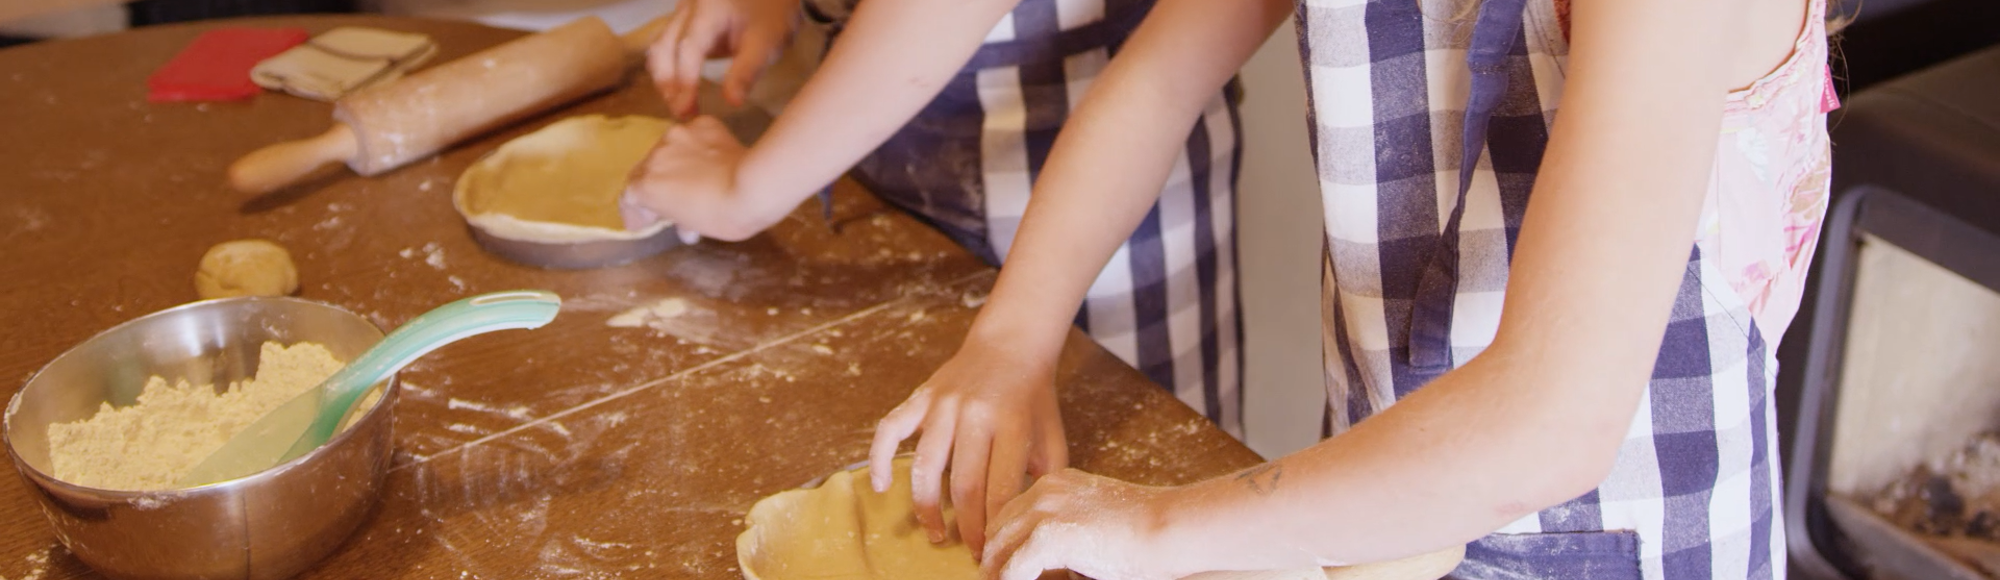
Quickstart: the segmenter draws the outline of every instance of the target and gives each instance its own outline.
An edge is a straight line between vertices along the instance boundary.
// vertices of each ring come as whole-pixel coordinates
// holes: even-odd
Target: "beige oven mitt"
[[[256,65],[251,72],[252,80],[266,89],[279,90],[310,99],[332,101],[354,91],[374,84],[392,81],[432,57],[436,51],[436,45],[425,35],[356,27],[342,27],[323,33],[302,44]]]

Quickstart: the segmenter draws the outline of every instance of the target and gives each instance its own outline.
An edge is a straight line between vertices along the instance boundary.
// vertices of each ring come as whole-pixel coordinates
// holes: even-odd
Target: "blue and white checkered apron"
[[[1373,0],[1302,0],[1296,18],[1310,93],[1315,153],[1326,214],[1323,309],[1329,436],[1373,414],[1483,351],[1496,332],[1511,253],[1560,97],[1567,45],[1549,0]],[[1783,577],[1783,530],[1776,525],[1779,476],[1768,348],[1741,298],[1693,248],[1652,378],[1610,475],[1595,491],[1518,521],[1471,545],[1454,578],[1686,579]]]
[[[1024,0],[990,32],[983,47],[922,112],[855,168],[854,177],[888,201],[923,218],[991,264],[1003,262],[1027,207],[1031,187],[1071,109],[1150,8],[1153,0]],[[1099,343],[1231,433],[1241,437],[1241,324],[1236,269],[1235,190],[1241,131],[1235,100],[1227,92],[1216,95],[1192,130],[1158,202],[1091,286],[1076,323]],[[838,21],[844,0],[825,0],[809,5]]]

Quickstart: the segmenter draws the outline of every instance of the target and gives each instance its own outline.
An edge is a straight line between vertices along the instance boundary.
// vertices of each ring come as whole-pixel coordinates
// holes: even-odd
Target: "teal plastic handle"
[[[560,311],[561,301],[559,295],[543,290],[516,290],[484,294],[460,300],[429,311],[403,325],[324,382],[319,389],[322,403],[314,421],[278,462],[283,462],[303,455],[326,443],[357,400],[373,385],[387,379],[415,360],[443,346],[470,336],[501,330],[538,328],[552,321]]]
[[[550,292],[535,290],[517,290],[479,295],[433,309],[403,325],[319,385],[296,396],[243,429],[179,480],[175,487],[186,488],[243,477],[306,454],[326,443],[363,393],[418,358],[442,346],[470,336],[498,330],[541,327],[555,318],[560,310],[560,297]]]

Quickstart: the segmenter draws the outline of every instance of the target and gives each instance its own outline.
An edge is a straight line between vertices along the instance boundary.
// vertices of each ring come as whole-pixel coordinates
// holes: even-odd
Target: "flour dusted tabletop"
[[[565,297],[565,311],[544,330],[484,335],[444,348],[403,373],[406,388],[396,410],[397,458],[381,508],[357,534],[305,578],[400,578],[739,577],[732,543],[752,502],[864,458],[873,424],[955,351],[995,273],[944,238],[845,181],[836,187],[836,233],[810,204],[772,231],[742,244],[702,243],[615,269],[550,272],[514,265],[479,250],[451,206],[452,183],[464,168],[499,144],[566,116],[666,113],[642,82],[503,130],[373,179],[333,171],[307,185],[258,198],[232,193],[223,181],[226,164],[258,146],[324,131],[329,105],[274,93],[241,103],[155,104],[146,102],[143,79],[200,31],[213,26],[301,26],[316,32],[347,24],[425,33],[440,42],[440,63],[522,34],[469,24],[372,17],[311,17],[174,26],[0,50],[0,321],[0,390],[10,396],[28,375],[66,349],[119,322],[195,299],[190,277],[207,247],[231,239],[268,238],[290,249],[299,271],[300,296],[348,307],[388,329],[457,296],[515,288],[547,288]],[[1060,377],[1074,463],[1086,469],[1152,483],[1183,482],[1242,468],[1257,458],[1134,371],[1073,332]],[[0,577],[95,577],[58,544],[24,485],[0,486]]]

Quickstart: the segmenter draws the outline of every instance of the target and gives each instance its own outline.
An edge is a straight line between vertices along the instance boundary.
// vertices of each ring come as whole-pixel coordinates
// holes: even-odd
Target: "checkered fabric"
[[[1151,6],[1151,0],[1024,0],[993,29],[967,67],[915,118],[855,168],[855,177],[883,198],[923,218],[992,264],[1003,263],[1025,212],[1032,186],[1068,113]],[[1241,322],[1236,272],[1235,191],[1241,130],[1235,98],[1227,91],[1217,94],[1195,124],[1159,200],[1127,242],[1118,249],[1090,289],[1076,323],[1113,354],[1130,363],[1230,433],[1241,437]],[[820,4],[815,9],[839,17],[843,7]]]
[[[1303,0],[1295,14],[1310,95],[1316,161],[1325,209],[1323,316],[1329,435],[1343,431],[1482,352],[1497,331],[1511,253],[1559,101],[1567,46],[1551,0]],[[1775,526],[1778,471],[1774,409],[1769,399],[1775,369],[1747,308],[1721,275],[1693,249],[1656,367],[1611,475],[1595,491],[1521,520],[1470,546],[1457,578],[1607,578],[1686,579],[1783,577],[1783,532]]]

